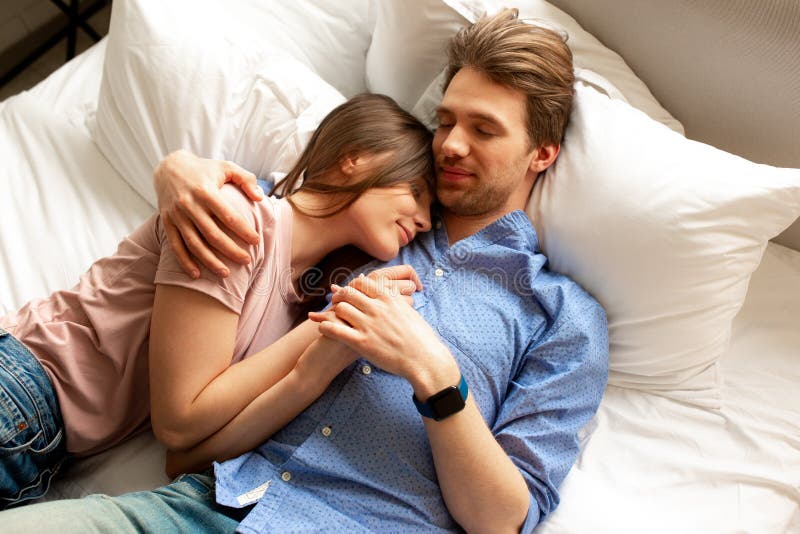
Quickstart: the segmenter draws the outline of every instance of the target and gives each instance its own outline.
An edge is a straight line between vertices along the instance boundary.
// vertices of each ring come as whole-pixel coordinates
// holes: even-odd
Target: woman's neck
[[[292,281],[296,282],[303,273],[320,262],[326,255],[350,242],[349,228],[345,220],[345,212],[340,212],[330,217],[312,217],[303,212],[314,213],[319,210],[327,208],[330,200],[321,199],[316,195],[299,192],[292,196],[292,236],[291,253]]]

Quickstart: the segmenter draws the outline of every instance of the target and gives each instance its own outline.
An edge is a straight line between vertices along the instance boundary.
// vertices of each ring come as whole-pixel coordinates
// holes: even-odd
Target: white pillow
[[[302,63],[281,50],[249,35],[227,8],[228,4],[200,4],[187,0],[164,2],[131,0],[114,5],[95,123],[90,125],[95,142],[112,165],[136,191],[155,206],[156,200],[152,185],[152,171],[163,156],[177,148],[186,148],[202,156],[233,161],[260,176],[290,170],[320,120],[345,98]]]
[[[258,40],[280,48],[299,60],[348,98],[367,90],[364,77],[366,57],[376,20],[376,7],[373,0],[269,0],[226,0],[223,4],[227,16],[235,22],[236,33],[246,32]],[[191,2],[192,9],[197,9],[197,2]]]
[[[418,0],[413,2],[405,1],[377,0],[376,22],[366,60],[366,84],[369,91],[388,95],[395,99],[402,107],[410,111],[431,82],[439,73],[446,62],[446,46],[450,38],[469,21],[457,11],[458,2],[454,0]]]
[[[575,106],[558,160],[536,184],[527,208],[553,270],[569,275],[595,296],[607,311],[610,331],[610,384],[646,390],[708,407],[718,407],[720,378],[717,361],[728,345],[732,320],[744,301],[750,275],[758,265],[768,240],[782,231],[800,215],[800,170],[776,168],[751,162],[698,142],[688,140],[624,103],[610,99],[581,84],[576,84]]]

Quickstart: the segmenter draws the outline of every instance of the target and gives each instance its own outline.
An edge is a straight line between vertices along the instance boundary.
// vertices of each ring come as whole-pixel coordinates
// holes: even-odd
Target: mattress
[[[703,409],[647,393],[609,386],[596,416],[581,433],[582,453],[562,486],[560,507],[536,530],[541,533],[605,532],[782,532],[800,529],[800,409],[799,332],[796,325],[800,312],[800,253],[771,243],[751,282],[745,305],[736,319],[730,348],[722,360],[724,374],[723,405],[719,411]],[[4,193],[0,198],[0,306],[10,311],[30,299],[73,284],[93,259],[112,252],[119,239],[145,219],[154,209],[115,172],[92,141],[84,122],[93,113],[102,67],[102,43],[69,63],[32,90],[0,103],[0,152]],[[163,469],[163,450],[149,431],[109,451],[71,464],[53,487],[49,498],[77,497],[96,492],[115,494],[155,487],[167,482]]]

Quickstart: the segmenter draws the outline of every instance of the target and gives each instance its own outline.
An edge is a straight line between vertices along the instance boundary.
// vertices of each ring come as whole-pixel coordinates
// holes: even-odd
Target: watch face
[[[462,397],[457,387],[451,386],[428,399],[428,403],[434,416],[434,419],[442,419],[459,411],[465,407],[465,401]]]

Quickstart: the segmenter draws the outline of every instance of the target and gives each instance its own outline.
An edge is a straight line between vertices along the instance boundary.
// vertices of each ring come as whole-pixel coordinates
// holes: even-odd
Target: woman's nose
[[[414,218],[414,225],[418,232],[426,232],[431,229],[430,208],[426,206],[422,207],[419,207],[416,214]]]

